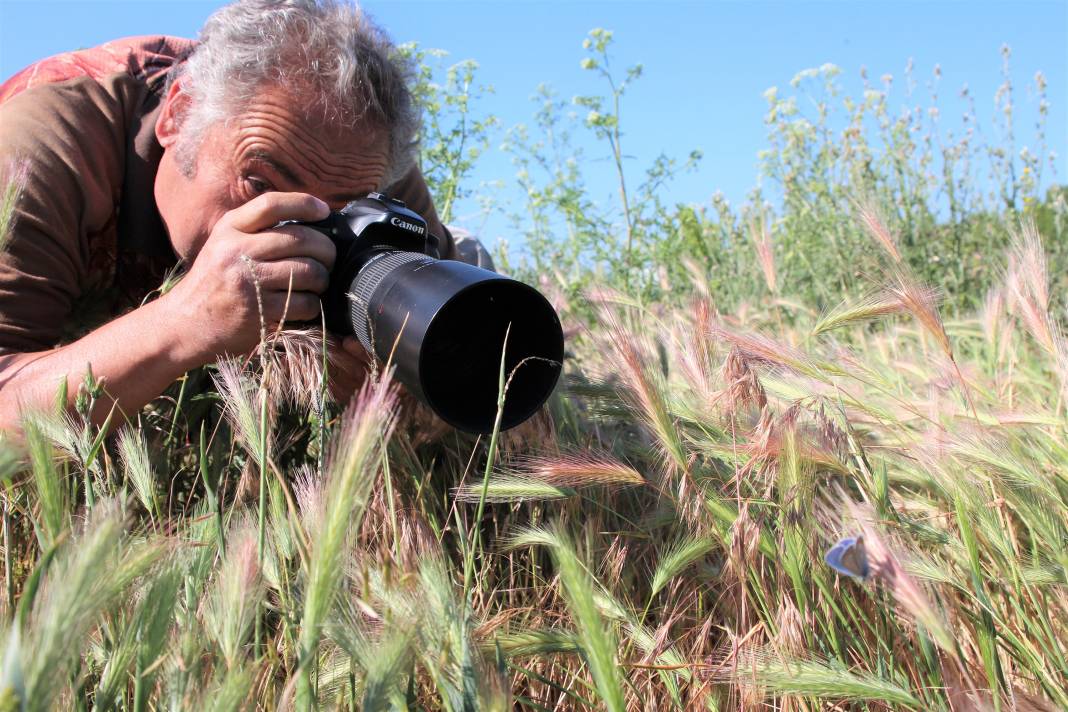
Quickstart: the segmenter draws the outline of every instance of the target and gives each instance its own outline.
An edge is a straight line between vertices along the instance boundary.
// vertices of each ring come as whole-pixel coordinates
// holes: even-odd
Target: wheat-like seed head
[[[859,205],[859,214],[862,222],[867,232],[885,251],[895,263],[901,264],[903,260],[895,238],[886,226],[884,221],[880,216],[872,201],[866,200]]]
[[[757,260],[764,276],[766,286],[772,294],[778,294],[778,284],[773,242],[767,227],[765,216],[762,214],[759,218],[755,218],[750,221],[749,228],[750,237],[757,255]]]

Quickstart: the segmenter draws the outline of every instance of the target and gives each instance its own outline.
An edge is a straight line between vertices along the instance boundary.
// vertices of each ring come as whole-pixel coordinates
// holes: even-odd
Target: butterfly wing
[[[870,572],[862,537],[848,537],[841,540],[832,547],[825,556],[825,562],[839,573],[863,580],[867,578]]]

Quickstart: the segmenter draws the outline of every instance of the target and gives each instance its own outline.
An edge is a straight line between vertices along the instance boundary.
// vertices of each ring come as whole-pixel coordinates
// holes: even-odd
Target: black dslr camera
[[[320,231],[335,243],[337,256],[323,304],[327,328],[338,335],[354,334],[369,352],[396,366],[396,378],[448,423],[467,432],[490,433],[496,418],[500,362],[507,332],[506,377],[516,371],[506,394],[501,429],[511,428],[532,416],[550,395],[562,370],[564,334],[554,309],[538,291],[525,284],[462,262],[440,259],[439,239],[429,233],[425,220],[401,202],[373,192],[322,221],[300,223]]]

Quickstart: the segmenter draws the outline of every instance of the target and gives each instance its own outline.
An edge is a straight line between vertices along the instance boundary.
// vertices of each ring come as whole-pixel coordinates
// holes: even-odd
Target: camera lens
[[[490,433],[496,418],[501,358],[506,336],[505,377],[510,378],[502,415],[502,430],[519,424],[535,413],[552,393],[562,368],[563,334],[556,312],[537,290],[516,280],[460,262],[434,259],[415,252],[380,250],[369,259],[351,282],[349,293],[352,328],[362,344],[384,361],[396,365],[396,377],[454,427],[471,432]]]

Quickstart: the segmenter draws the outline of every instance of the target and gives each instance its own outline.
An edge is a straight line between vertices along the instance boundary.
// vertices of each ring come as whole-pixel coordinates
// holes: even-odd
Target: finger
[[[329,388],[331,396],[335,402],[344,407],[348,404],[364,382],[365,378],[361,377],[355,377],[351,378],[336,376],[336,373],[329,381]]]
[[[350,364],[356,363],[366,365],[369,360],[368,354],[360,342],[354,336],[346,336],[339,342],[332,342],[329,351],[331,359],[336,358],[338,361]]]
[[[339,349],[331,351],[329,358],[331,369],[336,372],[340,371],[351,376],[361,375],[368,370],[368,362]]]
[[[359,389],[367,378],[367,369],[361,368],[352,372],[341,369],[332,369],[330,373],[329,385],[332,397],[340,404],[345,405]]]
[[[304,321],[315,319],[321,311],[321,303],[318,295],[308,292],[290,292],[273,291],[267,293],[263,296],[265,321],[271,324],[276,324],[282,321]]]
[[[342,342],[342,348],[348,353],[355,357],[365,361],[369,360],[370,356],[363,344],[356,338],[352,336],[346,336]]]
[[[242,244],[244,253],[255,259],[263,261],[279,260],[294,257],[310,257],[325,265],[328,269],[333,267],[336,255],[336,247],[330,239],[313,228],[295,225],[273,227],[271,230],[250,235]]]
[[[316,221],[324,219],[329,215],[330,209],[326,203],[309,194],[299,193],[269,192],[256,197],[243,205],[227,213],[224,219],[228,220],[230,225],[236,229],[246,233],[254,233],[271,227],[285,220],[297,220]]]
[[[325,292],[329,284],[330,271],[318,261],[307,257],[289,259],[258,263],[256,268],[257,278],[260,282],[261,289],[275,291],[311,292],[317,294]]]

